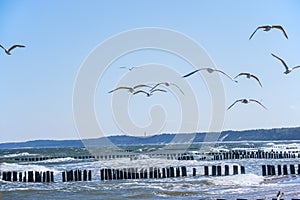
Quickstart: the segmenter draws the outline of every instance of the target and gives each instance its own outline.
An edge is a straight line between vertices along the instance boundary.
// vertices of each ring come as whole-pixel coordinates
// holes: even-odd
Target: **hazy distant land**
[[[218,141],[230,142],[231,141],[269,141],[292,140],[300,140],[300,127],[293,128],[286,128],[264,129],[251,130],[237,131],[223,131],[220,135]],[[0,149],[25,148],[46,148],[69,147],[84,147],[83,141],[79,140],[35,140],[33,141],[4,143],[0,144]],[[114,136],[109,136],[108,139],[113,143],[117,145],[131,145],[162,144],[166,144],[172,141],[176,134],[172,133],[165,133],[161,134],[147,137],[138,137],[122,135]],[[193,142],[203,142],[206,135],[206,133],[196,133],[195,137]],[[87,141],[94,143],[102,143],[100,142],[106,139],[100,138],[98,139],[88,139]],[[191,133],[184,133],[187,134],[193,134]]]

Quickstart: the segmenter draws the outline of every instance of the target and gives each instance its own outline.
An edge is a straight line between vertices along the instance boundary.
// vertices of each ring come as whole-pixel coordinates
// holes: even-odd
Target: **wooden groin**
[[[17,182],[15,181],[24,182],[54,182],[54,172],[50,171],[43,171],[45,172],[37,171],[26,171],[22,172],[12,171],[3,171],[2,174],[2,180],[7,181]]]
[[[284,164],[282,165],[262,165],[262,176],[273,176],[290,175],[296,175],[296,174],[300,175],[300,164]]]

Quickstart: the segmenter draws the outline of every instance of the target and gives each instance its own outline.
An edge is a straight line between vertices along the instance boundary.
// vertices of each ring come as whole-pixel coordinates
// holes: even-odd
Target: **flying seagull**
[[[124,86],[118,87],[108,92],[109,93],[111,93],[121,89],[125,89],[129,91],[130,93],[134,93],[135,91],[135,89],[142,87],[146,87],[150,88],[152,87],[144,84],[139,84],[141,85],[137,85],[133,87],[128,87]]]
[[[264,30],[262,31],[267,31],[265,32],[269,31],[274,28],[282,31],[282,32],[287,39],[288,39],[288,37],[285,31],[282,26],[278,25],[263,25],[265,26],[261,26],[257,27],[257,28],[252,34],[249,39],[250,40],[256,32],[257,30],[262,29]]]
[[[237,83],[239,81],[237,81],[233,79],[228,75],[224,72],[220,70],[211,68],[200,68],[202,69],[198,69],[183,76],[181,77],[185,78],[201,70],[206,70],[208,73],[219,72],[223,74],[229,78],[231,80]]]
[[[277,56],[273,54],[271,54],[272,56],[276,58],[280,61],[282,61],[280,62],[284,65],[285,69],[284,74],[288,74],[294,70],[294,69],[299,68],[300,68],[300,66],[296,66],[292,68],[289,68],[285,62],[280,58]]]
[[[7,55],[11,55],[11,51],[16,48],[25,48],[25,46],[23,45],[15,45],[11,46],[8,50],[1,45],[0,44],[0,48],[2,48],[5,52]]]
[[[128,69],[130,71],[134,70],[136,67],[119,67],[123,69]]]
[[[151,88],[150,93],[152,91],[160,85],[163,85],[168,86],[166,87],[173,85],[171,86],[175,86],[184,96],[184,92],[180,89],[180,87],[174,83],[168,82],[159,82],[161,83],[157,83],[154,87]]]
[[[256,79],[260,86],[262,87],[262,85],[258,77],[252,74],[243,72],[241,73],[240,73],[233,79],[235,79],[240,76],[247,76],[245,77],[249,79],[252,78]]]
[[[258,101],[254,99],[241,99],[237,100],[231,105],[226,109],[228,110],[232,107],[237,103],[240,102],[246,104],[251,103],[249,102],[254,102],[259,104],[260,105],[264,108],[267,109],[263,104]]]
[[[145,90],[139,90],[133,93],[133,95],[140,93],[143,93],[147,95],[147,97],[151,97],[149,96],[153,95],[154,92],[168,92],[165,90],[159,89],[155,89],[149,92],[143,91]]]

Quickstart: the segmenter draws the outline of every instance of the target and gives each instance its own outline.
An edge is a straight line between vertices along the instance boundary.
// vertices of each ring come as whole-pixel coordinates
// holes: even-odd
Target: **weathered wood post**
[[[229,166],[227,165],[225,165],[225,176],[228,176],[229,174]]]
[[[102,168],[101,170],[100,168],[100,178],[103,182],[104,178],[104,171],[106,171]]]
[[[164,168],[162,168],[162,178],[166,178],[166,169]]]
[[[237,165],[233,165],[233,175],[237,175],[238,173],[238,166]]]
[[[277,171],[279,176],[283,174],[282,173],[281,165],[277,165]]]
[[[196,176],[196,168],[193,168],[193,176]]]
[[[217,167],[217,176],[221,176],[222,174],[221,166],[219,164]]]
[[[205,176],[209,176],[209,167],[208,166],[204,166],[204,174]]]
[[[66,172],[67,176],[67,182],[72,181],[73,181],[73,170],[68,171]]]
[[[33,171],[28,171],[28,182],[33,182],[34,181],[33,178]]]
[[[216,166],[214,165],[212,165],[212,176],[216,176]]]
[[[175,177],[174,171],[174,167],[170,167],[170,177]]]
[[[19,172],[19,181],[22,182],[22,172]]]
[[[245,174],[245,167],[244,166],[240,166],[241,174]]]
[[[267,172],[266,174],[266,165],[262,165],[262,176],[266,176]]]
[[[92,173],[90,169],[88,172],[88,181],[91,181],[92,179]]]
[[[12,172],[13,176],[13,181],[17,181],[18,180],[17,173],[18,172],[14,171]]]
[[[295,167],[292,163],[290,166],[290,170],[291,174],[295,174]]]
[[[283,165],[283,173],[284,175],[288,175],[287,165]]]
[[[176,167],[176,177],[180,177],[180,168],[178,167]]]
[[[182,166],[181,169],[182,173],[182,177],[186,177],[187,175],[187,170],[186,166]],[[196,171],[195,172],[196,174]]]
[[[36,171],[35,172],[35,182],[41,182],[42,180],[42,174],[40,172]]]

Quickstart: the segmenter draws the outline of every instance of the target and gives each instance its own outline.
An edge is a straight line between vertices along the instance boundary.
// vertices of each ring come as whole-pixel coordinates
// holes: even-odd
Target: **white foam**
[[[1,156],[4,158],[18,157],[21,156],[35,156],[39,154],[31,154],[27,152],[21,152],[23,153],[10,154]]]
[[[239,175],[230,176],[214,177],[212,180],[212,182],[216,185],[228,185],[232,186],[233,185],[245,186],[260,185],[264,180],[265,179],[261,176],[260,176],[253,174],[243,174]]]
[[[25,164],[27,165],[22,165],[14,163],[5,163],[5,162],[0,164],[0,171],[56,171],[54,169],[39,165],[31,165]]]

